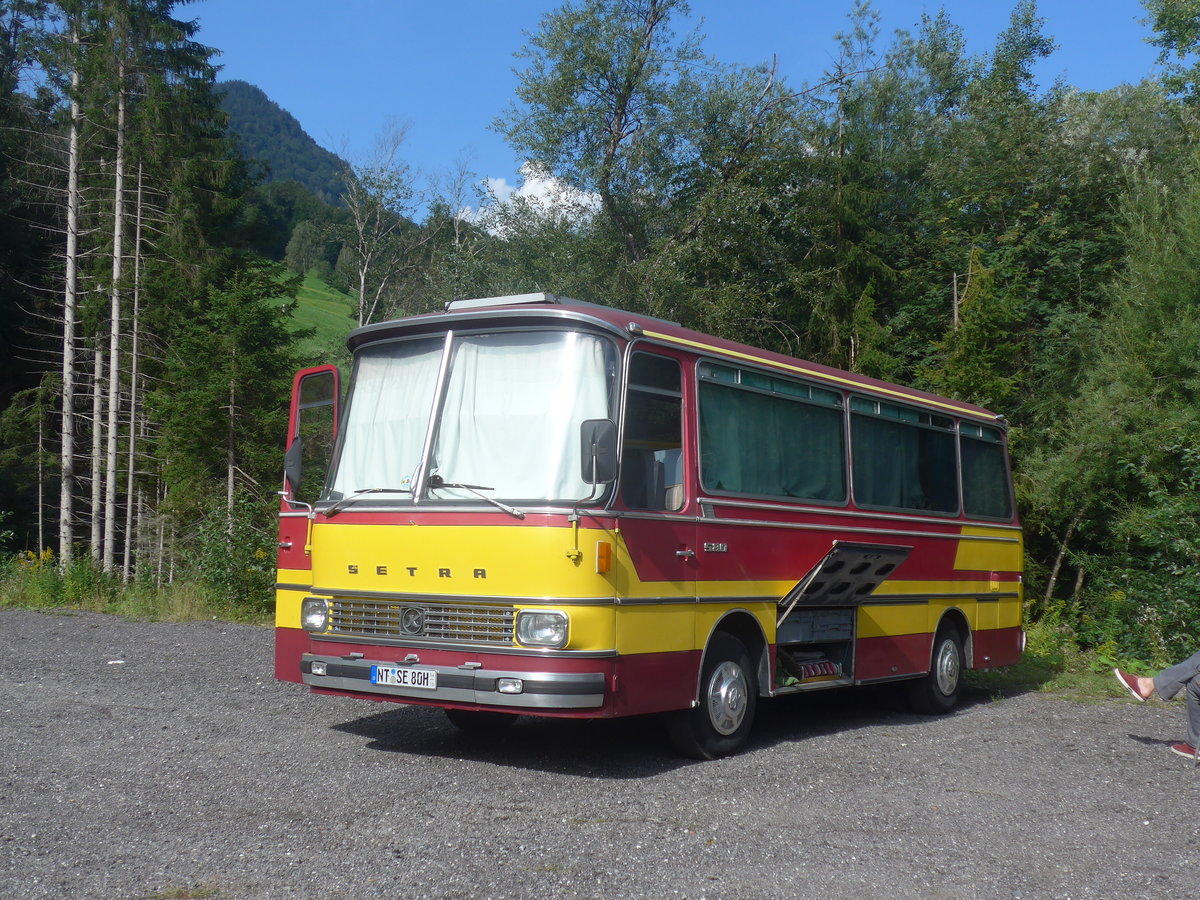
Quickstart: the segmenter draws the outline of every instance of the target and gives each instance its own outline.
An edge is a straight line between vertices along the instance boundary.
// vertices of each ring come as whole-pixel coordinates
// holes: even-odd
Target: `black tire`
[[[667,717],[668,732],[674,747],[681,755],[696,759],[714,759],[735,753],[743,746],[751,730],[757,703],[757,682],[748,651],[742,641],[730,634],[720,632],[713,636],[706,653],[701,673],[699,703],[693,708],[672,713]]]
[[[465,733],[476,734],[496,733],[510,728],[515,722],[517,718],[516,714],[489,711],[467,710],[447,707],[444,711],[451,724]]]
[[[962,693],[965,662],[963,647],[963,638],[956,626],[945,624],[939,628],[934,640],[930,671],[927,675],[910,683],[908,690],[910,705],[915,712],[927,715],[940,715],[948,713],[955,707]]]

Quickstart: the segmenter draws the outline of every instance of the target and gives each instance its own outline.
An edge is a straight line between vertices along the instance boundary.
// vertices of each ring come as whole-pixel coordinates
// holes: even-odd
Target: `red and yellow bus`
[[[1013,502],[1004,419],[982,408],[720,339],[632,313],[543,294],[451,302],[444,312],[362,327],[348,336],[355,366],[340,412],[338,374],[329,366],[296,375],[281,511],[275,675],[326,694],[440,707],[463,729],[500,727],[521,715],[603,717],[664,713],[676,748],[699,759],[730,754],[745,742],[761,697],[901,680],[917,710],[936,714],[951,709],[961,694],[964,669],[1012,665],[1022,651],[1022,537]]]

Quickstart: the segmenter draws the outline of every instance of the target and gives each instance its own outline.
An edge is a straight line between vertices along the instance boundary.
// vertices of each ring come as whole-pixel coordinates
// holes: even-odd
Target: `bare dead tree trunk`
[[[235,477],[236,466],[235,461],[235,416],[236,406],[235,381],[231,378],[229,385],[229,412],[227,432],[227,532],[232,538]]]
[[[1043,607],[1048,604],[1053,594],[1061,568],[1068,550],[1069,544],[1074,532],[1080,521],[1082,515],[1077,513],[1069,524],[1064,535],[1049,577],[1043,600]]]
[[[125,69],[123,61],[118,61],[118,71],[116,149],[114,180],[114,195],[110,339],[109,350],[109,382],[105,493],[104,508],[104,538],[102,567],[105,572],[112,572],[114,567],[117,494],[118,417],[120,402],[121,281],[123,274],[123,238],[126,110]]]
[[[68,138],[68,172],[63,335],[62,344],[62,388],[59,523],[59,564],[64,571],[70,563],[73,551],[73,498],[75,482],[74,456],[75,448],[75,431],[74,427],[76,334],[78,238],[80,195],[79,186],[79,135],[82,116],[77,97],[80,86],[80,72],[76,65],[71,75],[70,120]],[[72,23],[71,41],[77,53],[81,43],[77,25]]]
[[[123,582],[128,583],[130,578],[135,527],[134,514],[135,510],[134,495],[137,426],[139,395],[138,373],[139,361],[141,249],[143,217],[143,166],[139,161],[137,183],[134,246],[134,263],[130,358],[130,396],[128,426],[128,445],[126,483],[126,511],[122,573]]]
[[[1081,594],[1083,589],[1085,578],[1085,570],[1081,567],[1076,570],[1076,577],[1072,597],[1072,601],[1073,605],[1078,603]]]
[[[39,555],[46,546],[44,530],[45,470],[44,460],[45,446],[45,430],[43,397],[39,396],[38,410],[37,471],[37,544]]]
[[[157,517],[157,551],[155,575],[155,582],[156,588],[161,589],[163,585],[163,572],[165,548],[165,524],[163,516],[161,512],[162,506],[162,499],[160,495],[158,508],[160,511]]]
[[[102,451],[104,412],[104,395],[102,387],[105,375],[105,351],[97,345],[94,351],[92,395],[91,485],[90,530],[90,549],[92,561],[98,564],[101,558],[102,542],[102,499],[101,494],[103,479]]]
[[[373,319],[389,282],[394,278],[401,264],[398,229],[411,204],[412,192],[411,176],[398,156],[407,131],[404,127],[392,124],[378,137],[370,157],[364,164],[353,166],[346,171],[346,189],[342,198],[350,217],[351,236],[358,283],[358,324],[365,325]]]
[[[150,551],[146,534],[146,491],[144,487],[139,485],[136,489],[136,501],[137,505],[136,528],[135,563],[136,567],[135,571],[141,571],[145,562],[150,558]]]

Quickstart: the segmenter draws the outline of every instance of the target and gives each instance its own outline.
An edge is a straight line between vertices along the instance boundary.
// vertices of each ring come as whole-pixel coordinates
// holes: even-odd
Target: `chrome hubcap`
[[[958,685],[961,672],[961,662],[957,646],[953,640],[947,639],[940,645],[935,664],[936,680],[939,691],[944,695],[948,696],[954,693]]]
[[[708,715],[715,730],[721,734],[728,735],[736,731],[742,723],[746,715],[748,696],[748,684],[744,673],[740,666],[730,660],[720,664],[713,672],[708,683],[706,695]]]

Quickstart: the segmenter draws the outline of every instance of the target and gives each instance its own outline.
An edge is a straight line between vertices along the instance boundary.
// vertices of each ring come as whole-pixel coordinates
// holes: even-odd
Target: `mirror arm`
[[[305,502],[296,500],[292,498],[289,491],[284,490],[280,490],[276,492],[292,509],[298,509],[302,508],[306,510],[311,519],[314,515],[314,510],[313,506]]]
[[[597,494],[598,483],[596,479],[596,457],[593,455],[593,468],[591,490],[588,496],[575,502],[568,520],[573,525],[573,547],[566,552],[567,557],[578,565],[583,555],[579,547],[579,525],[581,518],[579,511],[580,506],[584,503],[590,502]]]

